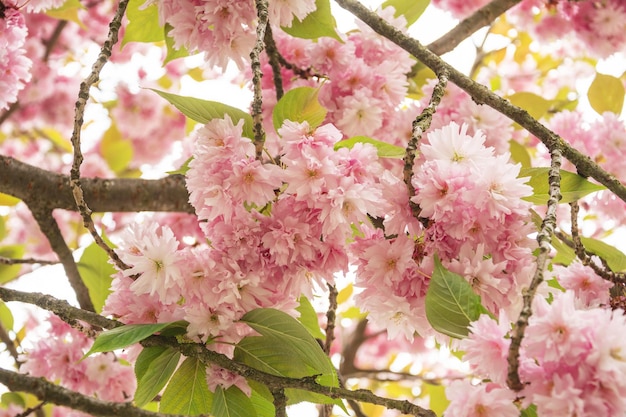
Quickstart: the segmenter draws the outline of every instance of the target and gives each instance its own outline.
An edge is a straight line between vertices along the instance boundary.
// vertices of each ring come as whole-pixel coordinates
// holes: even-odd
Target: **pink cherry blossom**
[[[0,110],[4,110],[17,99],[18,92],[24,88],[31,78],[30,68],[32,64],[31,60],[25,56],[25,51],[24,46],[28,32],[23,15],[17,10],[12,7],[7,7],[4,11],[4,16],[0,21],[0,73],[2,73],[2,77],[0,77]]]

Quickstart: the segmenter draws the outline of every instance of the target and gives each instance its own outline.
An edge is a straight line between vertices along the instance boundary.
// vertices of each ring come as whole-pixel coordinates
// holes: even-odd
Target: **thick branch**
[[[0,369],[0,382],[12,391],[18,391],[31,393],[44,402],[56,404],[85,412],[95,416],[108,417],[173,417],[173,415],[153,412],[137,408],[128,403],[108,402],[91,397],[83,395],[51,383],[41,378],[36,378],[3,369]]]
[[[52,296],[38,293],[23,292],[2,287],[0,287],[0,299],[6,302],[15,301],[31,304],[46,310],[52,312],[62,319],[67,322],[79,320],[104,329],[111,329],[121,325],[123,323],[108,319],[98,314],[71,306],[67,301],[58,299]]]
[[[618,179],[601,168],[587,156],[575,149],[546,127],[535,119],[526,111],[514,105],[491,91],[483,85],[474,81],[442,60],[439,56],[429,50],[418,41],[404,34],[389,24],[377,15],[355,0],[335,0],[339,5],[352,13],[371,27],[374,31],[395,43],[418,59],[437,74],[441,73],[441,69],[448,69],[450,82],[451,81],[469,94],[476,103],[488,105],[516,122],[542,141],[549,150],[560,149],[564,157],[574,164],[581,175],[591,177],[608,188],[626,203],[626,188]]]
[[[452,50],[471,35],[479,29],[492,23],[496,18],[521,1],[522,0],[494,0],[478,10],[455,26],[454,28],[444,35],[427,46],[428,49],[437,55],[442,55]]]
[[[134,212],[141,211],[176,212],[193,213],[194,209],[188,202],[189,197],[185,185],[185,178],[180,175],[172,175],[159,180],[80,178],[85,198],[89,200],[93,212]],[[0,155],[0,192],[11,195],[25,201],[35,201],[49,209],[62,209],[72,211],[77,211],[76,205],[67,176],[44,170],[27,164],[10,157]]]

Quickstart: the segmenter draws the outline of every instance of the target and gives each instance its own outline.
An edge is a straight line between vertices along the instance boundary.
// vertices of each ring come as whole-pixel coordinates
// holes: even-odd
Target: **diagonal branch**
[[[494,0],[483,7],[479,9],[470,16],[460,22],[451,30],[438,39],[429,44],[427,48],[435,54],[442,55],[453,50],[463,41],[479,29],[492,23],[495,19],[520,2],[522,0]]]
[[[578,151],[534,118],[526,111],[514,105],[507,100],[494,93],[482,84],[476,82],[451,66],[416,40],[406,35],[392,26],[377,15],[355,0],[335,0],[341,7],[349,11],[364,22],[380,35],[390,40],[414,56],[437,74],[444,68],[449,71],[449,80],[467,92],[476,103],[488,105],[516,122],[538,138],[551,151],[559,149],[565,158],[575,165],[578,171],[582,176],[591,177],[606,187],[626,203],[626,187],[613,175],[604,170],[587,156]]]
[[[85,197],[89,200],[94,212],[127,212],[148,211],[193,213],[194,209],[188,202],[189,196],[185,186],[185,178],[180,175],[173,175],[157,180],[133,179],[128,178],[118,179],[80,178]],[[0,192],[10,195],[25,201],[36,201],[38,205],[51,209],[62,209],[72,211],[77,211],[68,176],[51,172],[19,161],[8,156],[0,155]]]
[[[79,305],[84,309],[90,311],[96,311],[90,297],[88,289],[82,280],[72,253],[64,239],[57,223],[52,214],[52,210],[47,208],[41,208],[37,206],[37,202],[26,201],[33,216],[37,222],[42,232],[48,240],[52,249],[57,255],[63,266],[69,282],[76,295]]]

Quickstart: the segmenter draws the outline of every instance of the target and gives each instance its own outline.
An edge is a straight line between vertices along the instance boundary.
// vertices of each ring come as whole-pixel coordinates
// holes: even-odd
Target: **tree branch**
[[[173,417],[175,415],[152,412],[135,407],[127,402],[121,403],[104,401],[75,392],[49,382],[42,378],[36,378],[3,369],[0,369],[0,382],[12,391],[28,392],[38,397],[41,401],[67,407],[85,412],[96,416],[107,417],[117,417],[121,416],[130,417]]]
[[[539,249],[536,261],[537,266],[532,280],[528,288],[523,293],[523,306],[518,319],[512,331],[511,340],[508,356],[508,370],[507,383],[510,389],[518,392],[524,388],[519,376],[519,363],[520,349],[525,330],[532,314],[532,301],[538,287],[543,282],[543,275],[551,248],[550,244],[556,225],[558,204],[561,198],[560,187],[560,170],[562,157],[559,149],[552,149],[551,154],[551,167],[549,173],[549,198],[547,204],[547,211],[537,238]]]
[[[574,164],[581,175],[591,177],[609,189],[621,199],[626,202],[626,187],[614,176],[604,170],[587,156],[575,149],[557,135],[535,119],[526,111],[514,105],[491,91],[483,85],[474,81],[448,64],[418,41],[404,34],[389,24],[377,15],[355,0],[335,0],[341,7],[349,11],[364,22],[380,35],[390,40],[414,56],[437,74],[444,68],[449,71],[449,80],[469,94],[476,103],[488,105],[516,122],[542,141],[550,151],[559,149],[565,158]]]
[[[172,175],[158,180],[132,179],[117,179],[81,178],[84,195],[90,202],[91,207],[94,212],[128,212],[145,211],[194,213],[194,209],[188,202],[189,196],[185,186],[185,178],[180,175]],[[50,209],[62,209],[70,211],[77,211],[76,206],[67,176],[51,172],[19,161],[8,156],[0,155],[0,192],[10,195],[25,201],[36,201],[40,205]]]
[[[522,0],[494,0],[478,10],[468,17],[459,23],[451,30],[438,39],[429,44],[427,48],[437,55],[442,55],[454,49],[463,41],[479,29],[490,24],[499,16],[504,13],[509,9],[519,3]]]
[[[58,299],[52,296],[39,293],[24,292],[10,289],[4,287],[0,287],[0,299],[6,302],[14,301],[26,303],[40,307],[57,315],[63,320],[67,322],[71,322],[79,320],[104,329],[111,329],[123,325],[123,323],[108,319],[98,314],[71,306],[67,301]]]
[[[268,26],[268,4],[267,0],[255,0],[255,4],[257,12],[258,20],[256,31],[257,35],[255,46],[250,54],[253,77],[253,91],[254,95],[252,105],[252,115],[254,122],[254,142],[257,160],[261,160],[262,156],[265,139],[265,134],[262,122],[262,88],[261,83],[262,73],[260,61],[260,55],[264,48],[265,31]]]
[[[96,311],[90,297],[88,289],[83,281],[73,256],[72,252],[65,241],[58,225],[52,214],[52,209],[38,207],[39,202],[27,200],[25,202],[28,206],[40,229],[49,241],[52,249],[57,255],[62,264],[69,282],[76,295],[79,305],[84,309],[90,311]]]
[[[80,167],[83,161],[83,157],[81,149],[81,135],[84,113],[90,89],[99,79],[100,72],[111,56],[113,47],[117,42],[122,20],[129,0],[121,0],[113,18],[109,25],[109,32],[98,56],[92,67],[92,71],[80,85],[78,96],[75,106],[74,126],[71,141],[74,150],[72,166],[70,172],[70,186],[77,206],[85,227],[90,233],[96,242],[107,254],[121,271],[129,268],[109,246],[98,233],[91,217],[92,212],[85,200],[80,178]]]

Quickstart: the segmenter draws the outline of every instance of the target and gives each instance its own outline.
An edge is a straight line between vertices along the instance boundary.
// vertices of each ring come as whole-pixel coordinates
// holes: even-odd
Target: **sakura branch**
[[[194,213],[194,208],[188,203],[189,195],[185,186],[184,176],[178,175],[173,175],[157,180],[133,179],[128,178],[114,179],[88,178],[81,178],[81,187],[94,212],[127,212],[144,211]],[[8,156],[0,155],[0,192],[13,196],[24,201],[31,201],[48,209],[60,209],[72,211],[77,210],[68,176],[55,173],[21,162]]]
[[[281,72],[280,54],[275,43],[272,32],[271,25],[267,24],[264,41],[267,55],[272,70],[274,85],[276,92],[276,97],[277,101],[281,99],[284,94],[284,90]]]
[[[336,287],[333,285],[328,284],[329,294],[329,306],[326,313],[327,322],[326,327],[326,339],[323,347],[326,354],[330,354],[330,350],[334,339],[334,335],[336,315],[336,311],[338,306],[337,299],[338,293]]]
[[[0,369],[0,382],[12,391],[17,392],[27,392],[32,394],[44,402],[64,406],[87,413],[103,417],[117,417],[121,415],[131,417],[172,417],[176,415],[152,412],[132,406],[130,403],[110,402],[101,400],[75,392],[49,382],[41,378],[37,378],[2,369]]]
[[[520,2],[522,0],[494,0],[484,6],[462,21],[457,24],[454,28],[438,39],[429,44],[427,48],[437,55],[442,55],[453,50],[463,41],[479,29],[490,24],[499,16]]]
[[[29,258],[18,259],[16,258],[9,258],[0,256],[0,265],[9,265],[28,264],[51,265],[58,264],[58,261],[53,261],[37,259]]]
[[[438,75],[438,82],[435,87],[428,105],[413,122],[412,129],[412,136],[407,145],[405,155],[403,159],[404,163],[404,181],[407,186],[409,195],[409,203],[414,217],[420,220],[424,227],[428,227],[429,220],[420,217],[421,210],[417,204],[410,199],[415,196],[415,189],[412,183],[414,161],[416,156],[418,144],[423,134],[430,126],[434,114],[444,94],[448,80],[448,71],[444,68]]]
[[[532,281],[523,294],[523,307],[513,329],[508,357],[508,370],[507,383],[510,389],[518,392],[524,388],[519,376],[519,360],[521,343],[532,312],[532,301],[538,287],[543,281],[543,275],[549,259],[549,254],[551,249],[550,242],[556,226],[558,204],[561,198],[560,187],[560,171],[562,156],[559,149],[552,149],[551,154],[551,165],[549,173],[549,199],[547,203],[547,211],[536,239],[539,245],[539,251],[536,261],[536,269]]]
[[[265,32],[268,25],[268,5],[267,0],[256,0],[255,3],[257,11],[258,21],[256,30],[257,36],[255,46],[250,54],[253,77],[253,86],[254,96],[252,104],[252,114],[254,122],[254,141],[256,156],[256,160],[261,160],[262,156],[265,139],[265,135],[262,123],[262,88],[261,83],[262,73],[260,61],[260,55],[264,47]]]
[[[103,45],[99,55],[92,67],[90,75],[81,83],[77,101],[76,100],[74,126],[71,141],[74,151],[72,167],[70,173],[70,185],[76,204],[81,215],[85,226],[99,246],[106,251],[109,256],[121,271],[129,268],[107,244],[98,233],[91,217],[92,212],[85,200],[80,178],[80,167],[83,160],[83,156],[81,150],[81,134],[86,103],[89,98],[89,89],[98,81],[100,72],[111,56],[113,46],[118,42],[118,34],[121,26],[121,22],[128,4],[129,0],[121,0],[118,5],[116,12],[109,26],[109,33],[107,38]]]
[[[582,176],[591,177],[609,189],[622,200],[626,202],[626,187],[614,176],[603,169],[590,158],[571,146],[556,134],[531,116],[527,111],[514,105],[507,100],[494,93],[482,84],[476,82],[451,66],[415,39],[406,35],[388,23],[356,0],[336,0],[337,4],[349,11],[364,22],[377,33],[395,43],[423,63],[437,74],[444,68],[449,71],[449,80],[472,96],[476,103],[485,104],[503,114],[523,127],[538,138],[551,151],[559,149],[563,156],[576,166],[577,170]]]

